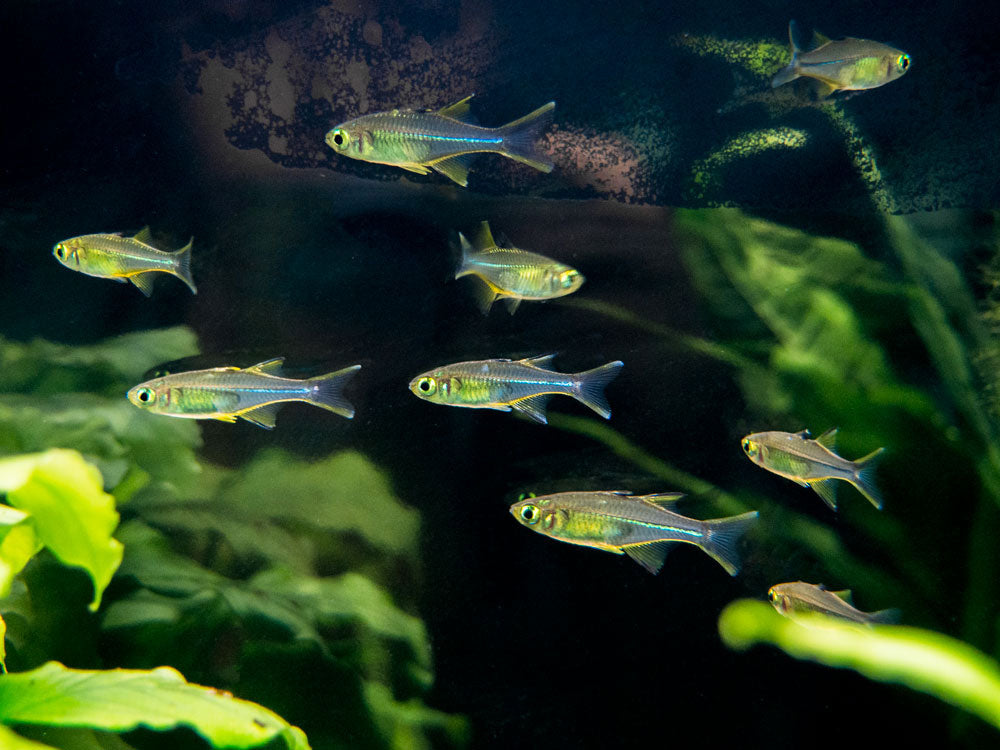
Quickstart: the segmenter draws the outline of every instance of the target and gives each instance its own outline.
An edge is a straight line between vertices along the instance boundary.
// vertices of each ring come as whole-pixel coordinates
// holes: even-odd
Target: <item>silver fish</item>
[[[868,613],[860,611],[853,606],[850,590],[831,591],[820,585],[798,581],[779,584],[771,587],[768,592],[768,598],[778,612],[793,619],[797,613],[814,612],[862,624],[891,623],[898,621],[899,611],[895,609],[889,609]]]

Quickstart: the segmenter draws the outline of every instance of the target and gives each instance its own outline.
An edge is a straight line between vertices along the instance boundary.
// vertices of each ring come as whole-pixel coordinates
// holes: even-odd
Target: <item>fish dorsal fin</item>
[[[804,439],[811,439],[811,433],[808,429],[804,429],[794,434],[796,438],[797,437]]]
[[[625,553],[652,574],[658,574],[673,543],[668,540],[640,545],[633,545],[622,547]]]
[[[836,510],[836,480],[830,479],[825,480],[810,482],[808,484],[832,510]]]
[[[837,428],[830,428],[824,432],[815,439],[816,443],[826,448],[832,452],[836,450],[836,442],[838,430]]]
[[[271,403],[243,412],[239,415],[243,419],[261,427],[269,430],[275,427],[277,411],[282,404],[278,403]]]
[[[284,361],[284,357],[277,357],[261,362],[246,369],[247,372],[253,372],[272,375],[277,375],[280,371]]]
[[[810,50],[814,50],[830,42],[830,38],[818,31],[814,29],[811,39],[810,46]]]
[[[535,396],[515,401],[509,405],[532,419],[543,424],[547,424],[547,418],[545,412],[545,408],[549,400],[553,394],[542,394]]]
[[[503,300],[508,309],[508,314],[513,315],[521,302],[521,298],[515,297],[507,297]]]
[[[551,353],[522,359],[520,362],[527,365],[543,369],[551,365],[552,361],[555,357],[557,353]]]
[[[143,273],[135,274],[128,277],[128,280],[132,282],[145,296],[150,297],[152,293],[155,276],[154,272],[145,272]]]
[[[852,593],[850,589],[844,589],[846,590],[832,591],[829,592],[837,597],[849,605],[853,606]]]
[[[464,154],[432,163],[431,168],[463,187],[468,187],[468,175],[471,163],[477,155],[475,152],[470,154]]]
[[[150,244],[152,241],[152,237],[150,227],[147,225],[137,232],[132,238],[137,241],[146,244]]]
[[[438,110],[437,114],[443,116],[462,121],[469,122],[471,118],[470,109],[470,103],[475,94],[472,94],[452,104],[446,106]]]
[[[657,493],[639,497],[638,499],[640,499],[657,506],[664,505],[669,505],[674,503],[685,497],[685,493]]]
[[[482,221],[476,233],[472,244],[475,249],[480,251],[498,247],[495,241],[488,221]]]

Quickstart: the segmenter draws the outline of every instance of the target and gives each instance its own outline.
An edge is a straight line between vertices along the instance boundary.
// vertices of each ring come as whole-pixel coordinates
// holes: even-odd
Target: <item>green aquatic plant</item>
[[[745,650],[758,643],[767,643],[776,646],[795,658],[816,661],[829,666],[854,669],[870,679],[901,684],[929,694],[977,715],[995,727],[1000,728],[1000,665],[984,654],[962,642],[936,632],[912,627],[885,625],[866,627],[819,614],[800,615],[794,620],[783,617],[767,604],[752,600],[739,600],[728,605],[719,617],[719,633],[730,649]]]

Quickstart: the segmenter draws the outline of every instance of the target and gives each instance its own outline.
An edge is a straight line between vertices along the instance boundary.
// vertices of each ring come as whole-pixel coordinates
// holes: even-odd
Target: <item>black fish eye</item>
[[[343,138],[342,134],[338,133],[336,134],[335,134],[333,139],[336,145],[342,145],[343,142]]]
[[[435,381],[431,378],[421,378],[418,382],[417,387],[420,392],[424,394],[431,394],[435,389]]]
[[[521,518],[527,523],[531,524],[536,523],[540,515],[537,506],[529,504],[522,507],[520,513]]]
[[[154,395],[152,389],[148,388],[142,388],[137,391],[136,395],[139,401],[143,403],[148,403],[153,400]]]

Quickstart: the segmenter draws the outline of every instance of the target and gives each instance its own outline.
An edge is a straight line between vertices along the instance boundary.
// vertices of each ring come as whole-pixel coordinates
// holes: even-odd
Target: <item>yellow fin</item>
[[[466,121],[470,112],[470,101],[476,94],[472,94],[452,104],[446,106],[438,110],[436,114],[447,117],[463,121]]]
[[[430,165],[432,169],[447,177],[461,186],[468,187],[468,174],[471,162],[475,158],[476,154],[464,154],[435,162]]]
[[[284,357],[277,357],[261,362],[246,369],[247,372],[254,372],[274,375],[279,373],[284,361]]]
[[[145,296],[150,297],[152,293],[153,286],[153,282],[155,278],[155,272],[150,271],[131,275],[127,277]]]
[[[147,225],[134,235],[132,239],[145,244],[150,244],[152,241],[152,237],[150,227]]]
[[[241,413],[238,415],[243,419],[256,425],[269,430],[274,428],[276,423],[276,414],[282,403],[269,403]]]
[[[431,172],[428,168],[418,164],[399,164],[395,165],[412,172],[423,175],[427,175]]]
[[[490,226],[488,221],[482,221],[472,243],[474,248],[480,251],[492,248],[497,247],[496,242],[491,231]]]

